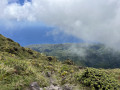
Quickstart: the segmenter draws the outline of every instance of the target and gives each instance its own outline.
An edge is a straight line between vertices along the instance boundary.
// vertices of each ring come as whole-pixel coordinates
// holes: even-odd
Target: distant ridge
[[[30,48],[41,53],[45,53],[46,55],[55,56],[61,61],[63,61],[67,59],[71,59],[73,61],[78,65],[87,66],[87,67],[104,68],[120,68],[120,52],[116,52],[116,51],[110,48],[106,48],[105,45],[101,44],[79,43],[66,43],[64,44],[38,44],[26,46],[28,48]],[[86,54],[84,55],[81,54]]]

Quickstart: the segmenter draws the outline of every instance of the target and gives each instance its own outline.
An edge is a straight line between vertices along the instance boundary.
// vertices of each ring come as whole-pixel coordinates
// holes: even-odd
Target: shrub
[[[83,84],[87,86],[91,86],[89,87],[99,90],[99,89],[106,90],[110,90],[108,89],[112,90],[110,89],[115,90],[117,90],[119,86],[118,82],[110,75],[109,75],[106,73],[104,71],[92,68],[87,68],[83,74],[82,75],[78,75],[77,78],[77,80],[81,82]]]
[[[56,57],[51,56],[47,56],[49,62],[50,61],[56,62],[56,60],[57,62]]]
[[[68,59],[64,61],[63,64],[74,65],[74,62],[72,60]]]
[[[68,72],[72,69],[67,65],[63,65],[61,68],[61,72],[68,71]]]

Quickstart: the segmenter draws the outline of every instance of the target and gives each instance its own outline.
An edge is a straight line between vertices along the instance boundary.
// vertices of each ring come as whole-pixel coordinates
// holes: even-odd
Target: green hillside
[[[81,43],[79,44],[49,44],[33,45],[27,46],[27,47],[37,51],[41,53],[45,53],[47,55],[55,56],[61,61],[63,61],[67,59],[71,59],[73,61],[78,65],[81,65],[89,67],[102,68],[120,68],[120,52],[118,52],[110,48],[106,48],[104,45],[100,44],[89,44]]]
[[[1,35],[0,36],[0,90],[101,90],[119,90],[120,88],[119,81],[120,83],[120,69],[97,69],[93,68],[81,67],[75,66],[73,62],[69,60],[65,61],[64,63],[57,60],[55,57],[51,56],[47,56],[43,54],[32,50],[27,48],[22,47],[17,43],[12,40]]]

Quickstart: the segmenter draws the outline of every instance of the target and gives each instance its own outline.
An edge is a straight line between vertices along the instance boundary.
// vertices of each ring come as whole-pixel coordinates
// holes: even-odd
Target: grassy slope
[[[63,64],[64,63],[57,61],[54,57],[50,57],[52,58],[52,61],[46,56],[35,51],[21,47],[20,46],[19,44],[14,42],[11,40],[0,35],[0,74],[0,90],[27,90],[27,87],[28,89],[30,83],[36,81],[39,83],[40,87],[45,87],[50,85],[51,84],[50,79],[52,78],[54,82],[52,82],[52,84],[61,86],[67,84],[75,86],[74,90],[88,90],[88,88],[90,89],[89,85],[85,85],[87,84],[80,81],[82,76],[84,75],[85,70],[83,69],[79,69],[79,67],[73,65]],[[107,72],[107,74],[111,74],[111,72],[114,72],[112,76],[110,77],[115,77],[115,79],[120,81],[120,69],[112,69],[108,70],[104,70],[103,72]],[[52,76],[48,77],[47,73],[51,73],[51,75]]]

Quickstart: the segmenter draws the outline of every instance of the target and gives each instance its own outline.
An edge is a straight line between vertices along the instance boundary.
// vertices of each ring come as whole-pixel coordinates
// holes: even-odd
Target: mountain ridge
[[[61,61],[63,61],[67,59],[71,59],[73,61],[78,65],[81,65],[89,67],[102,68],[120,68],[120,63],[119,65],[120,61],[119,56],[120,56],[120,52],[116,51],[115,50],[111,48],[107,48],[105,45],[101,44],[95,44],[79,43],[71,44],[73,43],[69,43],[65,44],[38,44],[27,46],[25,46],[41,53],[45,53],[46,55],[55,56]]]

